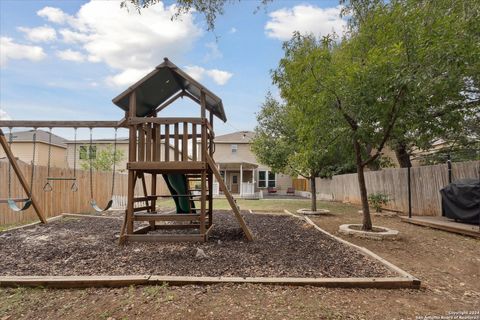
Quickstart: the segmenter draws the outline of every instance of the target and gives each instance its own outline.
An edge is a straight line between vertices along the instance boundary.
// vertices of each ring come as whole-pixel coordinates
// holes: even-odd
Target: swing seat
[[[104,209],[100,208],[94,199],[90,200],[90,204],[95,211],[99,212],[103,212],[109,210],[113,204],[113,199],[109,200],[109,201]]]
[[[32,199],[30,198],[26,199],[7,199],[7,203],[11,210],[18,212],[20,212],[26,210],[30,207],[32,203]],[[16,203],[19,202],[24,202],[23,206],[19,207]]]

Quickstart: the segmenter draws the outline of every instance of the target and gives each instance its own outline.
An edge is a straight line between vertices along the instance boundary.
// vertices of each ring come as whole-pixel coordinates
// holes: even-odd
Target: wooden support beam
[[[246,224],[234,199],[225,184],[217,168],[215,163],[208,153],[206,156],[207,162],[215,177],[219,184],[220,188],[224,193],[243,231],[246,237],[249,241],[253,241],[253,236],[250,230]]]
[[[127,235],[127,241],[152,242],[204,242],[204,236],[199,234],[133,234],[131,235]]]
[[[19,120],[0,120],[0,127],[25,128],[114,128],[126,126],[124,122],[112,121],[57,121]]]
[[[127,123],[129,125],[135,125],[148,123],[167,124],[176,124],[186,122],[190,123],[201,124],[202,122],[203,121],[199,118],[191,117],[178,117],[166,118],[144,117],[138,117],[132,116],[134,117],[129,117]]]
[[[182,170],[186,172],[195,172],[200,170],[204,170],[208,167],[205,162],[197,161],[196,162],[192,161],[171,161],[167,162],[127,162],[127,170],[142,170],[147,172],[156,171],[167,171],[171,172],[175,171],[177,172]]]
[[[29,185],[22,172],[12,151],[11,150],[3,132],[0,127],[0,143],[15,173],[19,180],[22,187],[27,195],[27,197],[31,199],[33,207],[38,217],[42,223],[48,223],[41,208],[35,197],[32,194],[32,190],[29,189]]]
[[[134,218],[137,221],[199,221],[200,219],[200,215],[198,214],[166,214],[146,213],[135,213]]]
[[[161,112],[163,110],[179,98],[183,97],[184,93],[183,89],[182,91],[180,91],[175,95],[173,96],[169,99],[156,108],[154,112],[157,113]]]
[[[133,232],[134,222],[133,218],[134,210],[134,198],[136,179],[136,173],[133,171],[129,171],[128,174],[127,197],[127,206],[125,214],[125,218],[120,235],[119,243],[123,245],[125,238],[125,234],[130,234]],[[136,135],[137,131],[135,125],[129,125],[129,162],[136,162],[137,146],[137,142]],[[136,92],[134,91],[130,94],[129,101],[129,116],[132,117],[136,115]]]

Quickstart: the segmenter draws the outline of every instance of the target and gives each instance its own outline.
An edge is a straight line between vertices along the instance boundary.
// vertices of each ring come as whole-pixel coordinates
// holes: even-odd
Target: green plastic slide
[[[188,192],[187,177],[183,174],[163,174],[163,177],[166,183],[169,190],[172,195],[176,205],[176,209],[178,214],[187,213],[194,213],[193,207],[194,209],[194,204],[189,197],[178,197],[178,195],[185,195],[189,194]]]

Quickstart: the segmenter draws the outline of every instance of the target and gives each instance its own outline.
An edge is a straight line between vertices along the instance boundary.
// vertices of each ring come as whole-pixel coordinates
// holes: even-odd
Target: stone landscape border
[[[122,287],[134,285],[159,285],[166,284],[174,286],[189,285],[239,284],[285,285],[294,286],[309,286],[343,288],[381,288],[386,289],[409,288],[419,289],[422,283],[416,278],[365,248],[354,245],[340,238],[334,236],[320,228],[307,217],[301,217],[285,210],[285,213],[309,223],[319,231],[343,243],[376,260],[398,275],[394,277],[350,278],[326,278],[264,277],[203,277],[181,276],[144,275],[94,276],[0,276],[0,287],[33,287],[66,288],[114,287]],[[69,217],[114,218],[102,216],[71,214],[65,213],[48,221]],[[12,228],[2,232],[6,232],[32,226],[38,223]]]
[[[384,227],[378,226],[373,226],[373,228],[381,229],[384,231],[369,231],[353,229],[350,227],[355,226],[361,229],[362,225],[360,224],[342,224],[339,228],[339,232],[343,234],[357,237],[370,239],[377,240],[397,240],[399,233],[399,231]]]

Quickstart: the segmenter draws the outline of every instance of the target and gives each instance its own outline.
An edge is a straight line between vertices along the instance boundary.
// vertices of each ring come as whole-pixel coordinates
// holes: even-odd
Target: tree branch
[[[362,166],[365,166],[376,160],[381,154],[381,152],[389,138],[395,124],[397,117],[398,117],[399,105],[400,100],[402,99],[405,93],[405,84],[400,89],[399,93],[396,96],[390,112],[390,116],[389,123],[385,131],[384,130],[384,135],[382,140],[375,154],[370,156],[370,158],[362,162]]]

